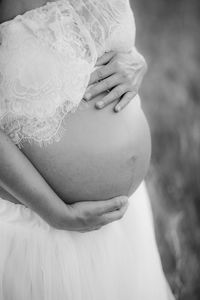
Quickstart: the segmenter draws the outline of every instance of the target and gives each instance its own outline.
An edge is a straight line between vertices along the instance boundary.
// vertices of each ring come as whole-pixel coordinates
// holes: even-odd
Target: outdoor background
[[[152,161],[147,180],[148,188],[151,198],[155,221],[156,234],[165,274],[178,300],[200,300],[200,294],[200,0],[130,0],[134,10],[137,28],[137,35],[136,44],[141,53],[146,57],[149,67],[141,92],[144,108],[151,127],[153,148],[152,153]]]

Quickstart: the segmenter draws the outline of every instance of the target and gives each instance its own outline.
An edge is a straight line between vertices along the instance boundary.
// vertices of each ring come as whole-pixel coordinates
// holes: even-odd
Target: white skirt
[[[0,198],[0,300],[7,300],[168,300],[174,299],[164,276],[155,240],[150,204],[144,182],[129,200],[130,204],[127,212],[124,218],[101,228],[100,230],[87,233],[82,233],[58,230],[51,227],[32,210],[20,204],[15,204]]]

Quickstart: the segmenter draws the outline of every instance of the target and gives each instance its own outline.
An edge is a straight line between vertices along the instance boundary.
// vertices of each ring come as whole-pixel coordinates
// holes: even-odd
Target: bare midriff
[[[62,199],[68,203],[87,200],[99,200],[108,199],[120,195],[131,195],[145,176],[149,164],[150,152],[150,139],[149,128],[143,112],[138,103],[139,101],[138,97],[132,100],[130,104],[118,114],[113,111],[114,103],[101,110],[95,109],[94,104],[106,94],[103,93],[91,100],[86,106],[81,104],[79,109],[75,113],[71,113],[66,116],[63,123],[65,129],[60,141],[41,147],[35,143],[24,142],[24,146],[21,150],[28,158],[53,189]],[[21,203],[7,193],[0,188],[0,197],[16,203]],[[1,14],[1,20],[10,19],[5,6],[3,17]],[[28,10],[31,7],[24,7],[24,2],[18,1],[17,3],[21,5],[20,9]],[[8,3],[3,1],[2,5]],[[36,1],[35,4],[42,4]]]
[[[63,123],[65,128],[61,140],[43,147],[36,144],[24,143],[22,151],[28,158],[53,189],[65,202],[70,203],[79,201],[100,200],[108,199],[120,195],[126,195],[130,196],[135,190],[144,177],[148,167],[150,155],[150,141],[149,128],[143,112],[138,104],[139,99],[136,97],[125,109],[118,113],[113,112],[114,103],[101,110],[95,109],[94,104],[103,97],[100,95],[89,102],[86,106],[81,104],[80,108],[75,113],[71,113],[67,115]]]

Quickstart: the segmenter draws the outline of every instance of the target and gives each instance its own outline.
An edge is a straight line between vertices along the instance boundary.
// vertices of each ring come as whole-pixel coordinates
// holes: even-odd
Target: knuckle
[[[123,200],[122,199],[118,199],[116,205],[119,209],[123,204]]]
[[[108,90],[112,84],[111,80],[107,80],[104,82],[104,86],[105,90]]]
[[[90,93],[92,94],[90,95],[94,95],[93,96],[99,93],[99,92],[101,88],[101,85],[100,87],[97,83],[97,85],[94,86],[96,87],[93,87]]]
[[[97,71],[97,79],[100,80],[103,78],[103,73],[101,69],[97,69],[96,73]]]
[[[125,103],[129,103],[133,98],[133,94],[132,90],[128,92],[127,92],[121,102],[122,104]]]
[[[96,83],[94,87],[92,87],[91,92],[91,94],[95,94],[98,93],[99,89],[100,88],[99,83]]]
[[[114,97],[119,98],[121,95],[121,90],[119,89],[115,89],[113,92]]]
[[[121,199],[121,204],[122,206],[127,203],[127,197],[121,197],[120,201]]]

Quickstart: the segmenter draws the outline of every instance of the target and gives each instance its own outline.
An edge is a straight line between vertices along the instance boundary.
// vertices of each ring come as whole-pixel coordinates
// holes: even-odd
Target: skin
[[[73,205],[66,205],[57,195],[37,170],[27,158],[12,142],[0,129],[0,197],[4,198],[8,201],[18,204],[23,204],[33,210],[47,222],[51,226],[57,229],[84,232],[90,231],[98,229],[107,224],[122,218],[127,208],[127,197],[116,197],[109,200],[95,202],[95,201],[76,203]]]
[[[94,108],[94,104],[103,97],[100,95],[88,103],[88,106],[83,109],[78,110],[75,114],[67,115],[64,121],[66,130],[63,131],[61,140],[57,143],[53,143],[45,147],[40,147],[35,143],[24,142],[21,149],[60,197],[67,203],[73,203],[77,201],[98,201],[101,199],[108,199],[113,196],[126,195],[130,197],[144,177],[148,167],[150,142],[148,126],[141,109],[137,106],[138,99],[132,102],[117,115],[109,105],[100,111]]]
[[[112,103],[119,104],[122,110],[125,107],[137,92],[146,69],[146,65],[142,57],[134,67],[132,63],[128,63],[134,56],[132,51],[125,53],[117,53],[111,52],[106,54],[99,59],[96,64],[99,68],[91,74],[90,82],[84,98],[88,101],[92,100],[97,95],[108,89],[114,88],[110,93],[106,93],[107,95],[102,99],[104,104],[102,107],[99,107],[98,102],[95,103],[95,108],[102,108]],[[52,215],[52,220],[48,222],[55,227],[61,229],[74,230],[83,232],[98,229],[102,226],[121,218],[124,214],[127,208],[127,197],[116,197],[110,200],[94,202],[88,202],[76,203],[72,205],[65,205],[65,209],[57,209],[57,215]],[[10,164],[10,158],[13,154],[18,155],[23,155],[16,147],[10,147],[10,141],[1,139],[1,146],[5,147],[4,158],[0,157],[0,161],[5,161],[5,172],[1,172],[1,186],[0,195],[7,195],[8,201],[19,203],[23,203],[34,210],[45,219],[45,204],[44,207],[44,212],[41,213],[41,208],[35,207],[31,204],[36,203],[33,199],[33,203],[27,203],[27,199],[30,194],[29,189],[32,185],[33,180],[27,180],[24,188],[19,186],[17,191],[10,188],[13,184],[13,181],[6,180],[6,171],[9,163],[10,170],[13,170]],[[0,23],[12,19],[18,14],[22,14],[26,11],[44,5],[46,1],[17,0],[19,1],[6,0],[0,2]],[[46,192],[47,188],[44,183],[42,178],[33,165],[28,164],[26,175],[29,171],[35,173],[33,178],[41,181],[41,190]],[[27,157],[21,156],[21,169],[27,162]],[[18,164],[13,168],[16,172],[16,177],[14,177],[14,183],[19,177],[16,171],[20,169]],[[51,188],[51,192],[54,193],[54,199],[59,198]],[[49,209],[53,201],[46,204]],[[119,112],[115,106],[114,111]],[[39,196],[34,198],[38,200]],[[88,91],[90,95],[88,98]],[[47,197],[43,199],[49,199]],[[58,224],[57,220],[60,220]],[[3,133],[1,132],[3,138]]]
[[[143,56],[133,47],[132,49],[126,52],[117,52],[111,51],[105,54],[97,60],[96,67],[98,67],[91,75],[89,85],[84,96],[84,98],[88,101],[92,100],[95,96],[105,91],[110,90],[108,94],[95,104],[95,108],[101,109],[110,104],[114,104],[114,111],[118,112],[125,108],[128,104],[138,93],[140,85],[147,70],[147,65]]]
[[[147,69],[147,65],[143,56],[139,53],[135,47],[134,47],[126,52],[117,52],[111,51],[105,54],[97,60],[96,65],[97,68],[91,75],[88,87],[83,98],[87,101],[89,101],[99,94],[105,91],[111,90],[108,94],[95,104],[96,109],[101,109],[114,102],[114,111],[118,112],[127,106],[130,101],[137,95],[142,81]],[[0,23],[13,18],[18,14],[22,14],[27,11],[41,6],[45,4],[46,0],[20,0],[16,1],[10,0],[2,0],[0,3],[1,7],[0,12]],[[47,2],[53,2],[56,0],[50,0]]]

